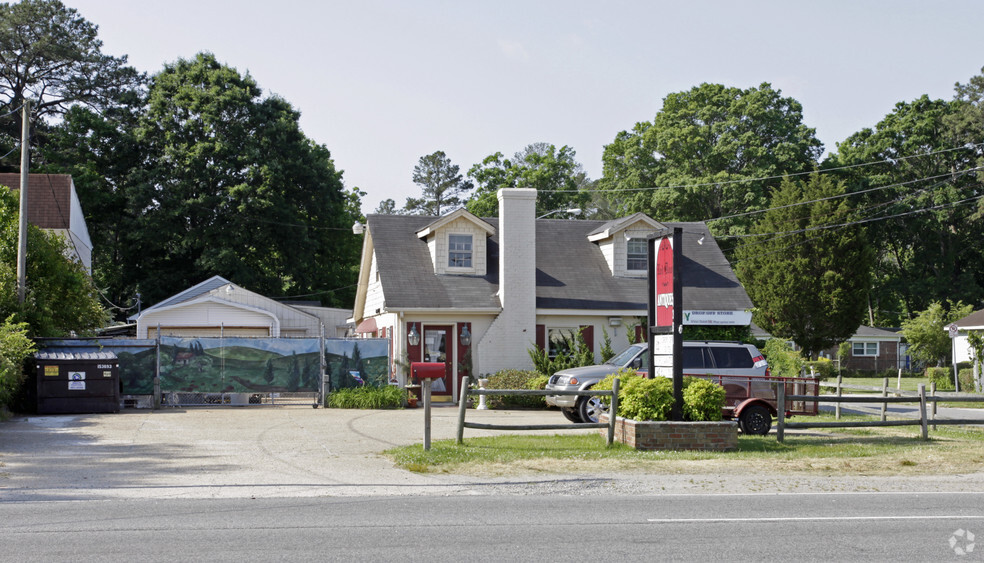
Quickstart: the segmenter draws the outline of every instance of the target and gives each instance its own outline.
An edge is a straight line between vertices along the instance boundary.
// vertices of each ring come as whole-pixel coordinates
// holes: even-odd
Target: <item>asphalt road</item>
[[[587,559],[622,561],[682,560],[883,561],[979,561],[984,559],[984,493],[865,493],[857,494],[671,495],[634,497],[462,496],[254,499],[201,499],[26,502],[0,503],[0,561],[33,561],[206,560],[213,561],[322,560],[339,561],[553,561]],[[981,550],[975,550],[970,536],[981,537]]]

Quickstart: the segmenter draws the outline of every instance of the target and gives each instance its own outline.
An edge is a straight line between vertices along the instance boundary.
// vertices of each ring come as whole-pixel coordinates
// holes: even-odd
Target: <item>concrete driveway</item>
[[[357,410],[280,407],[276,408],[248,408],[129,410],[115,414],[16,417],[0,425],[0,500],[26,500],[133,497],[142,498],[278,497],[293,496],[387,494],[432,494],[437,488],[445,493],[466,491],[477,479],[452,475],[422,475],[399,469],[378,453],[393,446],[423,443],[423,409],[395,410]],[[566,423],[557,411],[469,411],[468,421],[507,424]],[[432,409],[432,440],[455,437],[458,408],[437,407]],[[467,429],[465,438],[497,432]]]
[[[119,414],[16,417],[0,424],[0,502],[103,499],[240,498],[394,495],[568,495],[617,494],[632,495],[686,493],[719,494],[757,492],[766,494],[835,491],[960,491],[984,489],[984,473],[909,477],[803,473],[783,474],[756,465],[739,472],[699,463],[660,473],[624,471],[614,473],[591,463],[572,463],[546,472],[541,468],[500,476],[473,476],[448,473],[418,474],[396,468],[379,452],[398,445],[423,443],[423,409],[377,410],[313,409],[309,407],[128,410]],[[512,425],[566,422],[557,411],[468,411],[469,421]],[[432,419],[432,440],[455,437],[457,408],[435,407]],[[465,438],[503,433],[499,431],[465,429]]]

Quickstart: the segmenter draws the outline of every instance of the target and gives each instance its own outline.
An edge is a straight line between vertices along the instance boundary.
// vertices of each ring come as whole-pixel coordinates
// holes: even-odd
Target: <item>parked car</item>
[[[723,417],[737,419],[743,432],[749,434],[768,434],[775,413],[775,386],[780,383],[800,386],[790,389],[790,394],[817,394],[815,381],[810,389],[803,387],[808,381],[797,378],[772,378],[765,358],[754,345],[732,342],[710,341],[684,341],[683,346],[683,370],[685,375],[708,378],[722,385],[726,391],[726,401]],[[644,374],[649,372],[646,342],[630,346],[604,364],[561,370],[552,376],[545,388],[549,390],[584,390],[621,368],[631,368]],[[566,418],[575,423],[596,422],[604,407],[596,396],[547,395],[547,404],[559,407]],[[816,401],[811,404],[799,405],[790,414],[816,414]]]

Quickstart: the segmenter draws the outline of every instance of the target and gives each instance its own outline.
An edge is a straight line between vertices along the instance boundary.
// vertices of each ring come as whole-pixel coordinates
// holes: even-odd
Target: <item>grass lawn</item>
[[[797,472],[822,474],[883,475],[957,474],[981,471],[984,464],[984,431],[978,428],[941,427],[931,432],[929,441],[921,441],[918,427],[839,429],[835,432],[812,431],[786,434],[785,443],[777,443],[774,433],[768,436],[739,436],[738,451],[724,453],[687,451],[641,452],[617,443],[608,448],[602,436],[593,434],[565,435],[508,435],[466,438],[460,447],[452,440],[437,441],[425,452],[420,444],[389,449],[384,453],[400,467],[415,472],[497,475],[540,473],[594,473],[643,471],[649,473],[706,472]],[[877,418],[857,415],[844,415],[841,420]],[[819,415],[818,420],[833,420],[833,415]]]
[[[883,384],[883,378],[873,377],[844,377],[841,383],[874,388],[878,388],[879,394]],[[901,390],[916,393],[920,384],[926,384],[926,394],[930,393],[929,379],[924,377],[902,377],[901,382]],[[944,407],[967,408],[984,408],[984,398],[980,403],[972,403],[942,402],[938,405]],[[898,389],[899,378],[890,378],[888,387],[890,396],[892,391]],[[844,389],[842,394],[860,394],[869,392],[851,389]],[[835,394],[835,389],[828,387],[821,387],[821,394]],[[827,381],[835,384],[836,378]]]

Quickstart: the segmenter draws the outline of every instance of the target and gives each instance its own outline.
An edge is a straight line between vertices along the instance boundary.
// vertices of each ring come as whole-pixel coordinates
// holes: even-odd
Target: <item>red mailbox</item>
[[[411,365],[411,376],[415,378],[426,379],[437,379],[444,378],[446,374],[446,367],[445,363],[431,362],[413,362]]]

